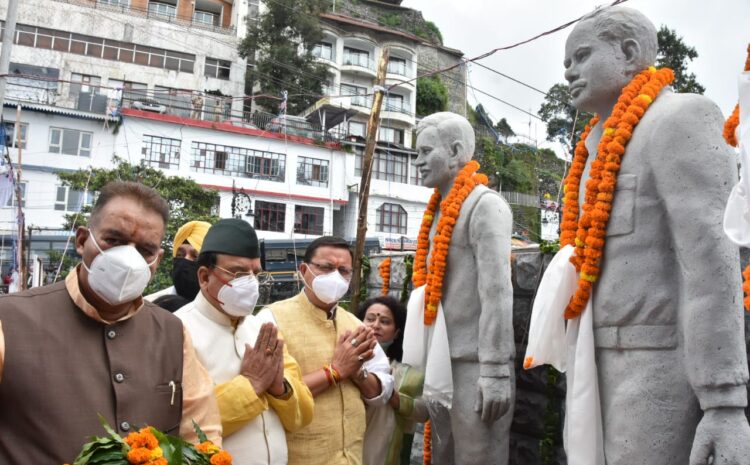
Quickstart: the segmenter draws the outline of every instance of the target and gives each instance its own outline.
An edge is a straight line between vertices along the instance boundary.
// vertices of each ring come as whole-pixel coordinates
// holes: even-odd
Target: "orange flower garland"
[[[379,272],[382,279],[382,283],[381,292],[382,295],[387,295],[390,289],[391,261],[391,257],[387,257],[379,264]]]
[[[423,461],[424,465],[431,465],[432,452],[431,443],[431,423],[429,420],[424,423],[424,434],[423,457]]]
[[[723,130],[723,136],[726,142],[735,148],[738,144],[736,137],[736,130],[739,124],[739,104],[737,104],[729,118],[726,121]],[[748,54],[745,62],[744,71],[750,71],[750,44],[748,44],[747,51]]]
[[[622,92],[613,108],[611,116],[604,122],[602,135],[598,145],[596,159],[592,162],[589,179],[586,184],[586,193],[579,221],[572,220],[578,215],[578,195],[582,175],[588,154],[584,144],[591,129],[598,121],[597,117],[593,118],[577,145],[573,163],[565,184],[566,203],[564,208],[561,243],[570,245],[572,227],[578,227],[574,237],[575,253],[571,260],[579,274],[578,287],[565,310],[565,319],[571,319],[580,316],[590,297],[593,286],[599,276],[607,227],[614,198],[617,179],[626,146],[632,136],[633,130],[662,89],[674,80],[674,74],[670,68],[656,69],[652,67],[636,75]]]
[[[425,295],[425,307],[424,324],[428,326],[434,323],[437,313],[438,306],[442,296],[442,288],[447,262],[447,256],[453,230],[458,218],[462,204],[475,187],[480,184],[487,185],[488,181],[486,175],[475,173],[480,167],[478,162],[472,160],[465,165],[457,175],[453,185],[445,200],[441,201],[441,196],[439,190],[435,189],[424,214],[418,238],[418,242],[414,265],[413,282],[415,287],[426,284]],[[439,205],[441,214],[433,241],[434,247],[430,261],[429,272],[427,272],[427,258],[430,248],[429,234]]]
[[[168,465],[167,461],[163,456],[163,452],[159,445],[158,440],[149,427],[145,427],[137,432],[130,433],[124,441],[131,448],[127,453],[126,457],[129,463],[135,465]]]

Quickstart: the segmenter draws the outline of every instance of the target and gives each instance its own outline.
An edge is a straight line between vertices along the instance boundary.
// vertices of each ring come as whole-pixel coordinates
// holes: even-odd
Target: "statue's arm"
[[[681,280],[679,300],[679,324],[684,342],[685,360],[689,379],[703,410],[720,407],[744,407],[747,402],[746,384],[748,372],[745,348],[738,248],[729,241],[722,229],[722,217],[729,191],[736,181],[736,164],[721,135],[723,117],[714,103],[698,95],[673,96],[662,109],[664,114],[650,133],[650,161],[658,194],[662,200],[668,217],[670,234],[678,268],[674,272],[674,279]]]
[[[512,214],[508,204],[497,195],[489,192],[481,196],[472,212],[469,227],[469,237],[476,263],[478,296],[480,301],[481,311],[479,319],[478,352],[481,376],[490,377],[509,377],[510,363],[514,357],[514,347],[512,318],[513,296],[510,265],[511,251]]]

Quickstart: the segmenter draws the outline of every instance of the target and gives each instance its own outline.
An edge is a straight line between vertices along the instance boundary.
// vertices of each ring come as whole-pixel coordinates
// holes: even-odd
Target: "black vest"
[[[72,300],[63,282],[0,298],[0,318],[5,339],[5,358],[0,389],[0,465],[25,463],[57,465],[72,462],[85,442],[93,435],[107,435],[97,419],[100,413],[122,436],[147,424],[170,434],[178,434],[182,409],[183,328],[179,319],[149,302],[134,316],[122,322],[106,325],[88,317]]]

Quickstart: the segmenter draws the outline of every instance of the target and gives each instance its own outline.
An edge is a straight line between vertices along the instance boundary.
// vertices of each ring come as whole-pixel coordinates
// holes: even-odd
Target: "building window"
[[[127,1],[129,0],[97,0],[97,3],[101,5],[105,5],[121,7],[127,7],[129,2]]]
[[[176,18],[176,6],[170,4],[158,2],[149,2],[148,7],[148,13],[151,15],[165,16],[164,17],[172,19]]]
[[[366,136],[366,127],[367,127],[366,123],[351,121],[349,123],[348,136],[355,136],[365,138]]]
[[[250,149],[212,144],[200,142],[193,142],[191,148],[192,152],[191,167],[192,171],[238,177],[257,178],[283,182],[285,175],[285,154],[260,151]]]
[[[282,203],[267,202],[258,200],[255,203],[255,213],[254,228],[257,230],[277,232],[284,232],[285,228],[285,221],[286,205]]]
[[[322,235],[323,233],[324,208],[295,205],[295,218],[294,233],[317,235]]]
[[[4,121],[4,143],[6,147],[18,148],[18,132],[16,132],[16,127],[15,122]],[[22,123],[19,125],[20,129],[20,146],[22,149],[26,149],[26,145],[28,134],[28,123]]]
[[[217,15],[213,13],[199,10],[195,10],[193,14],[193,23],[203,24],[207,25],[212,26],[216,25],[216,21]]]
[[[321,42],[316,44],[315,44],[312,50],[312,55],[319,58],[324,59],[331,61],[335,61],[334,51],[333,44],[325,42]]]
[[[377,230],[381,232],[393,233],[405,235],[407,232],[407,214],[404,208],[398,204],[384,203],[377,209]]]
[[[405,59],[396,57],[390,57],[389,59],[387,71],[388,73],[395,74],[403,76],[407,76],[407,63]]]
[[[49,147],[49,152],[69,155],[73,155],[86,157],[90,157],[92,144],[93,133],[71,129],[59,128],[50,128]]]
[[[314,158],[302,157],[298,157],[297,170],[297,184],[307,185],[319,187],[328,187],[328,178],[329,164],[328,160],[323,160]]]
[[[384,109],[387,111],[400,112],[398,113],[410,114],[410,108],[409,103],[405,101],[404,97],[402,95],[394,94],[387,94],[384,104]]]
[[[192,108],[192,91],[188,90],[178,89],[160,86],[154,86],[154,99],[160,104],[166,106],[166,113],[184,117],[190,117]]]
[[[179,169],[179,165],[181,144],[181,140],[148,135],[144,135],[142,145],[142,154],[144,163],[149,166],[156,167],[163,169]]]
[[[408,157],[404,155],[376,150],[373,158],[372,173],[373,178],[392,182],[407,183],[407,163]],[[363,149],[355,149],[355,176],[361,176],[362,172]]]
[[[18,24],[15,44],[44,49],[48,49],[110,60],[190,73],[194,73],[195,55],[174,51],[108,39],[33,26]],[[157,3],[161,5],[174,6],[162,3]],[[158,9],[167,7],[153,7]],[[4,28],[4,22],[0,22]]]
[[[205,67],[205,76],[225,80],[230,80],[230,73],[231,63],[228,61],[209,58],[206,58]]]
[[[386,127],[380,127],[378,133],[378,141],[402,145],[404,144],[404,130]]]
[[[79,99],[81,93],[88,94],[97,94],[100,84],[100,77],[96,76],[86,75],[76,73],[72,73],[70,86],[69,97],[75,101]]]
[[[417,157],[411,157],[410,176],[410,184],[417,185],[422,185],[422,180],[419,168],[415,165]]]
[[[147,84],[113,79],[109,79],[107,85],[109,87],[116,89],[122,89],[122,98],[123,102],[127,102],[142,101],[148,97],[148,91]]]
[[[67,186],[57,186],[57,194],[54,209],[59,211],[76,212],[80,211],[83,206],[91,206],[94,202],[94,192],[75,190]]]
[[[374,63],[370,59],[370,55],[368,51],[361,50],[348,47],[344,47],[344,65],[351,65],[358,66],[370,69],[374,69]]]
[[[25,209],[25,201],[27,186],[27,182],[23,182],[20,184],[21,192],[21,207]],[[16,194],[15,187],[5,206],[6,207],[17,207]]]
[[[368,108],[372,107],[372,101],[371,97],[366,95],[368,92],[367,88],[365,87],[356,86],[351,84],[345,84],[341,83],[341,95],[346,96],[353,96],[351,100],[351,104],[357,106]]]

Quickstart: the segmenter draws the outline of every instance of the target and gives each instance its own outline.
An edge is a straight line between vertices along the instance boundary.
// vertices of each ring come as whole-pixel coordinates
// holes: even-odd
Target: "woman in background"
[[[390,296],[382,296],[365,301],[359,308],[358,317],[368,326],[372,328],[379,343],[390,360],[395,383],[394,391],[388,405],[380,407],[367,406],[367,426],[364,442],[363,465],[409,465],[415,423],[427,421],[427,413],[421,399],[424,376],[421,372],[401,363],[403,351],[403,335],[406,319],[406,308],[396,299]]]

